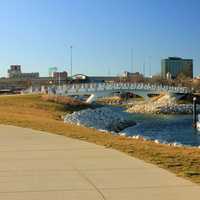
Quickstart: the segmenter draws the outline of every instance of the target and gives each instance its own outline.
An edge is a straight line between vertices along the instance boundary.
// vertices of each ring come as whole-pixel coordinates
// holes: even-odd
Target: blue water
[[[194,129],[192,127],[192,116],[190,115],[154,115],[136,114],[132,114],[129,116],[139,124],[137,125],[123,130],[123,133],[126,133],[127,136],[134,136],[139,135],[147,139],[152,140],[157,140],[162,143],[176,143],[189,146],[200,146],[200,132],[198,132]]]

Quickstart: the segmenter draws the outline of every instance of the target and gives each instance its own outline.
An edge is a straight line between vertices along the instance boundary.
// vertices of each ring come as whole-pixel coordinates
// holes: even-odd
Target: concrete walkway
[[[191,199],[194,200],[200,200],[200,187],[190,182],[176,176],[162,169],[126,155],[117,151],[92,144],[52,134],[9,126],[0,125],[0,199],[3,200],[100,200],[104,199],[111,200],[185,200]]]

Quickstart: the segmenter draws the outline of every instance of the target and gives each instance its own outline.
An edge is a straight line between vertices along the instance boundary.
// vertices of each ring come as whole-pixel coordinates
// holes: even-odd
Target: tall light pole
[[[193,124],[192,124],[195,129],[197,126],[197,114],[196,103],[196,99],[197,101],[196,97],[193,97]]]
[[[59,88],[60,86],[61,79],[60,76],[60,72],[58,72],[58,76]]]
[[[143,74],[145,78],[145,67],[146,63],[144,61],[143,66]]]
[[[73,68],[72,63],[73,65],[72,60],[72,56],[73,50],[72,52],[73,49],[72,48],[74,47],[70,46],[70,59],[71,73],[71,77],[72,79],[73,70],[72,66]]]
[[[132,71],[134,74],[133,61],[133,48],[131,48],[131,69],[130,73]]]
[[[151,78],[151,56],[149,56],[149,74]]]

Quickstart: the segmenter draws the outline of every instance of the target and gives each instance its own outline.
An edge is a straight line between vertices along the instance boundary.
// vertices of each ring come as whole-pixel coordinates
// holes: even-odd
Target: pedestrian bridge
[[[111,96],[117,93],[121,93],[121,94],[129,92],[135,94],[144,98],[147,99],[149,94],[155,94],[166,93],[177,96],[181,96],[192,92],[189,89],[185,87],[179,87],[164,85],[149,84],[139,83],[84,83],[82,84],[68,84],[60,86],[52,86],[48,88],[48,93],[50,94],[54,94],[62,96],[75,96],[90,95],[86,102],[90,103],[101,97]]]

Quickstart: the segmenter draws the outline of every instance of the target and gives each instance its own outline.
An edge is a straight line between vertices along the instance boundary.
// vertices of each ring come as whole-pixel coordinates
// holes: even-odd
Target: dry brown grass
[[[113,96],[109,97],[105,97],[97,100],[97,103],[104,104],[121,104],[123,100],[122,99],[121,97],[116,96]]]
[[[53,102],[66,105],[76,106],[79,105],[77,106],[87,105],[87,104],[78,100],[68,97],[63,96],[49,95],[43,95],[42,98],[45,101]]]
[[[70,137],[75,138],[102,145],[108,148],[113,148],[119,150],[128,154],[159,166],[175,173],[180,176],[187,178],[199,184],[200,184],[200,149],[194,148],[188,148],[170,147],[166,145],[156,144],[152,142],[148,141],[132,139],[121,136],[116,136],[106,133],[101,133],[93,129],[86,128],[63,123],[61,116],[68,112],[63,104],[60,104],[43,100],[40,95],[26,95],[22,96],[0,96],[0,123],[32,128],[37,130],[41,130]]]

